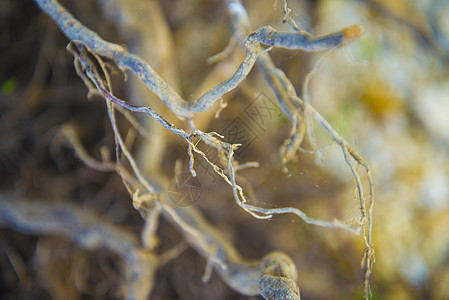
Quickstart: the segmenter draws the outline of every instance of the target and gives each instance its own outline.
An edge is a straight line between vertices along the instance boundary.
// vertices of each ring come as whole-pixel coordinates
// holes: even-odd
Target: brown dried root
[[[126,299],[147,299],[153,285],[154,273],[158,265],[157,257],[140,246],[139,240],[130,232],[101,218],[95,214],[77,206],[64,203],[48,204],[41,201],[32,201],[19,200],[8,194],[0,194],[0,227],[8,227],[23,233],[38,235],[56,235],[63,236],[71,240],[78,246],[87,250],[95,250],[106,248],[120,256],[124,262],[125,281],[124,286]]]

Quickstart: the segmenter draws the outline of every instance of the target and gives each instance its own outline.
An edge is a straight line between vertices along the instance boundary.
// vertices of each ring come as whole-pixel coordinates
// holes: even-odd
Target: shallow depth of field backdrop
[[[299,27],[317,35],[331,33],[353,24],[363,27],[363,36],[351,45],[334,50],[326,59],[311,82],[311,103],[368,163],[374,178],[376,199],[373,232],[376,260],[371,280],[373,299],[449,299],[449,1],[368,0],[364,1],[330,0],[311,1],[289,0],[288,4]],[[87,99],[87,89],[74,70],[72,56],[65,48],[68,42],[51,19],[30,0],[1,0],[0,8],[0,196],[46,203],[69,202],[123,228],[138,238],[144,225],[118,174],[94,170],[81,161],[61,134],[61,128],[73,128],[89,154],[98,160],[107,156],[115,158],[114,138],[103,100],[96,96]],[[228,106],[214,119],[216,109],[197,118],[196,126],[205,131],[216,131],[231,139],[229,127],[241,123],[247,132],[237,159],[241,163],[257,160],[261,166],[240,171],[240,183],[254,202],[261,206],[276,207],[290,206],[299,208],[311,216],[327,220],[357,218],[360,209],[354,198],[353,180],[339,148],[317,128],[317,142],[323,149],[319,155],[299,151],[296,160],[288,164],[288,172],[283,171],[278,150],[288,137],[291,127],[276,104],[276,99],[256,66],[236,90],[223,97]],[[113,13],[100,9],[100,1],[62,1],[74,16],[105,39],[127,46],[130,52],[137,53],[147,61],[186,99],[194,99],[233,74],[245,54],[239,47],[222,61],[209,65],[205,60],[225,49],[233,31],[224,0],[121,1],[131,21],[127,29]],[[359,266],[365,245],[360,237],[339,229],[329,229],[306,224],[297,217],[281,215],[269,220],[257,220],[236,205],[230,187],[197,159],[198,181],[194,183],[196,194],[187,199],[176,198],[179,186],[168,181],[167,189],[175,199],[197,207],[247,259],[259,259],[270,251],[279,250],[288,253],[296,264],[302,299],[359,299],[363,297],[363,269]],[[122,297],[124,290],[119,256],[104,248],[92,251],[82,249],[69,239],[53,235],[30,235],[17,232],[3,224],[0,234],[0,299],[106,299]],[[151,299],[247,299],[228,288],[214,272],[208,283],[201,282],[207,262],[191,248],[183,245],[183,236],[162,218],[158,227],[158,254],[174,248],[181,250],[156,271]],[[128,144],[133,144],[134,155],[142,161],[147,147],[161,154],[142,166],[150,175],[155,161],[168,179],[188,173],[187,145],[180,139],[156,125],[154,134],[165,142],[147,145],[136,135],[126,135]],[[309,54],[299,50],[271,49],[270,53],[276,66],[283,69],[301,96],[305,77],[324,53]],[[283,22],[282,1],[266,0],[243,1],[248,12],[252,31],[266,24],[287,32],[291,29]],[[124,76],[116,70],[111,71],[114,90],[123,100],[135,97],[141,87],[124,82]],[[244,112],[256,101],[266,101],[272,114],[261,123]],[[167,110],[153,94],[148,93],[150,106],[179,126],[187,126]],[[127,130],[122,117],[122,133]]]

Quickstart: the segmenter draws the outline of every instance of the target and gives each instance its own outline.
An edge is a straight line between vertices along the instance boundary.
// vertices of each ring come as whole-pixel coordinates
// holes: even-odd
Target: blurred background
[[[311,103],[368,163],[374,176],[376,198],[373,233],[376,258],[372,280],[373,299],[449,299],[449,18],[449,2],[444,0],[428,1],[409,1],[289,0],[298,27],[317,35],[334,32],[355,23],[364,29],[360,40],[334,51],[325,61],[311,83]],[[99,97],[87,100],[87,90],[74,71],[72,57],[65,48],[68,41],[50,19],[30,0],[1,0],[0,5],[0,190],[21,198],[50,202],[67,201],[78,205],[139,235],[144,225],[118,175],[93,171],[74,156],[73,149],[57,136],[63,124],[73,124],[89,154],[99,159],[104,148],[114,151],[114,142],[104,103]],[[340,150],[323,132],[315,125],[322,158],[299,152],[296,160],[288,165],[289,173],[283,173],[279,149],[289,136],[290,125],[277,106],[276,99],[256,66],[240,87],[223,98],[228,104],[218,119],[214,119],[216,109],[200,114],[195,121],[200,130],[221,132],[229,141],[236,126],[245,130],[244,146],[237,156],[238,162],[258,161],[261,167],[240,171],[238,180],[254,203],[269,207],[294,206],[314,217],[330,220],[357,217],[359,213],[354,197],[353,181]],[[206,59],[225,48],[233,32],[225,3],[221,0],[60,1],[82,22],[107,40],[126,45],[130,51],[144,57],[186,100],[192,100],[231,76],[243,58],[244,52],[237,48],[226,60],[210,65]],[[197,166],[202,191],[194,205],[227,236],[246,259],[257,259],[274,250],[284,251],[292,257],[298,269],[298,281],[303,299],[362,299],[364,271],[360,267],[364,246],[362,238],[343,231],[315,227],[290,216],[278,216],[269,221],[256,220],[236,206],[230,188],[198,161]],[[3,227],[0,237],[0,298],[5,299],[101,299],[120,298],[120,258],[107,250],[86,252],[62,237],[26,235]],[[230,290],[215,273],[207,284],[200,282],[206,262],[193,249],[189,248],[158,270],[151,299],[212,299],[246,299]],[[133,150],[149,177],[160,173],[169,178],[174,178],[176,160],[182,161],[186,173],[188,165],[187,146],[179,139],[150,123],[157,143],[136,140]],[[298,50],[272,49],[270,53],[276,65],[284,71],[302,96],[304,78],[315,66],[322,53],[310,54]],[[124,75],[113,71],[115,94],[135,103],[149,105],[176,125],[186,128],[186,122],[176,119],[153,94],[144,91],[131,79],[124,83]],[[248,11],[252,30],[268,24],[281,31],[291,30],[283,21],[282,1],[266,0],[242,1]],[[162,219],[158,231],[160,242],[158,251],[169,249],[181,241],[183,237],[167,222]],[[256,102],[269,105],[273,114],[261,124],[247,113]],[[146,157],[147,150],[159,155]]]

